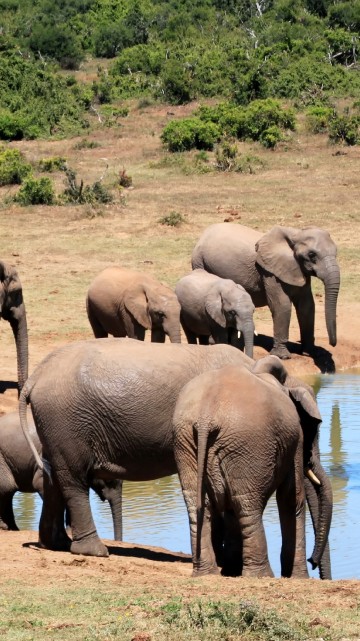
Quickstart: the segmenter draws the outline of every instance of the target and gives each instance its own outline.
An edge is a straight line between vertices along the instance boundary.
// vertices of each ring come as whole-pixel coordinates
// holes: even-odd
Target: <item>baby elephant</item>
[[[173,419],[175,459],[189,516],[194,575],[217,573],[219,564],[231,565],[222,572],[232,574],[235,563],[243,576],[272,576],[262,518],[268,499],[276,490],[282,534],[281,568],[282,576],[304,578],[308,576],[305,553],[304,468],[317,488],[317,512],[314,519],[315,545],[310,561],[314,568],[319,564],[327,544],[332,504],[330,484],[320,464],[317,443],[318,426],[321,420],[315,400],[308,386],[289,378],[288,389],[286,375],[278,357],[261,358],[255,365],[256,373],[243,367],[231,365],[202,374],[188,382],[179,395]],[[219,546],[219,537],[215,527],[219,520],[219,514],[225,523],[225,536]],[[274,363],[274,373],[285,381],[282,386],[268,370],[268,363],[272,367]],[[231,534],[229,544],[226,529],[227,523]],[[231,539],[235,534],[239,535],[237,542]]]
[[[237,333],[242,331],[245,348],[245,352],[249,357],[253,358],[254,328],[253,315],[255,307],[250,296],[241,285],[235,284],[232,280],[224,279],[209,273],[202,269],[195,269],[192,273],[180,279],[176,286],[175,291],[181,306],[181,323],[189,343],[196,343],[198,337],[200,344],[208,344],[210,335],[215,343],[227,343],[238,346]]]
[[[0,419],[0,530],[18,530],[14,517],[12,500],[16,492],[32,493],[37,492],[42,498],[43,494],[43,473],[38,467],[21,428],[18,411],[3,415]],[[122,522],[121,499],[122,481],[111,481],[105,482],[100,479],[94,479],[92,487],[102,501],[108,500],[111,508],[113,520],[115,540],[122,540]],[[30,434],[37,450],[41,455],[41,447],[30,409],[27,413]]]
[[[144,341],[146,329],[151,329],[151,342],[165,342],[165,335],[169,336],[171,342],[181,343],[180,326],[180,306],[176,296],[172,289],[158,281],[148,274],[115,266],[107,268],[98,274],[89,287],[86,304],[88,317],[96,339],[106,337],[110,334],[116,337],[129,337]]]

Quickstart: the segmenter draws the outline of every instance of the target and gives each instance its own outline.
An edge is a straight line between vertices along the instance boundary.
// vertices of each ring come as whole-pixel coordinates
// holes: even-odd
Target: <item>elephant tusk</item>
[[[314,483],[320,486],[321,486],[321,482],[318,478],[310,468],[306,468],[305,471],[305,475]]]
[[[239,340],[241,337],[241,332],[239,329],[237,333],[239,335],[237,336]]]
[[[258,332],[254,329],[254,335],[257,336],[258,336]]]

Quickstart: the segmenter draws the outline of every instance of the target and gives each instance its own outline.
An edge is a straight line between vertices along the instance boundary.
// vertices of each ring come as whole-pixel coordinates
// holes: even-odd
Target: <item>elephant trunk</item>
[[[244,349],[245,353],[248,357],[253,358],[254,334],[255,327],[251,318],[241,325],[243,326],[236,329],[241,330],[243,334],[244,344]]]
[[[114,540],[119,541],[123,540],[122,512],[122,482],[119,482],[119,486],[118,490],[114,496],[113,494],[109,500],[112,515],[114,532]]]
[[[16,344],[17,358],[18,384],[20,392],[28,376],[28,336],[26,314],[24,305],[22,307],[16,318],[11,318],[10,321]]]
[[[178,324],[173,326],[173,325],[166,329],[165,330],[166,334],[168,335],[171,343],[181,343],[180,323],[176,323]]]
[[[310,514],[314,531],[316,534],[319,515],[319,497],[315,485],[307,478],[305,478],[305,489],[306,499]],[[319,571],[321,579],[331,580],[331,566],[329,541],[327,541],[323,554],[319,562]]]
[[[317,502],[313,498],[313,492],[307,492],[307,498],[314,526],[315,534],[315,542],[313,551],[310,558],[308,559],[311,564],[313,569],[320,565],[320,572],[325,574],[320,578],[331,578],[330,559],[326,562],[326,549],[331,522],[333,501],[331,484],[321,464],[318,456],[312,458],[312,470],[320,482],[320,485],[314,485],[313,488],[317,496]],[[320,563],[324,556],[324,564]],[[306,479],[306,490],[308,481]]]
[[[336,319],[336,310],[337,300],[340,284],[340,270],[335,257],[325,257],[323,264],[323,270],[317,272],[318,277],[324,282],[325,290],[325,312],[326,324],[330,345],[335,346],[337,342]]]

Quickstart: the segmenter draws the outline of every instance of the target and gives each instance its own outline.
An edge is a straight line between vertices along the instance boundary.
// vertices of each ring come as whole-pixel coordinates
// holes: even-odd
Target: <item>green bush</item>
[[[94,182],[92,185],[85,185],[82,179],[78,182],[76,174],[72,169],[68,168],[66,171],[66,187],[60,199],[65,203],[82,204],[92,204],[101,203],[106,204],[113,201],[113,197],[109,190],[99,181]]]
[[[164,67],[160,77],[161,83],[161,91],[164,99],[171,104],[183,104],[191,101],[194,96],[193,94],[191,78],[191,71],[182,63],[177,60],[171,60],[168,61]]]
[[[275,125],[273,125],[263,131],[260,135],[259,139],[262,145],[267,148],[275,148],[275,147],[279,141],[283,140],[283,135],[280,129]]]
[[[220,138],[220,129],[214,122],[204,122],[199,118],[195,117],[187,119],[171,121],[164,129],[161,135],[162,142],[167,145],[168,149],[173,152],[186,151],[193,148],[207,150],[213,149],[214,145]]]
[[[36,54],[40,53],[43,56],[47,56],[58,61],[64,69],[77,69],[84,56],[77,38],[68,25],[64,23],[63,24],[45,25],[41,22],[34,25],[29,40],[30,49]]]
[[[184,217],[179,213],[174,211],[167,215],[159,219],[160,224],[169,226],[176,227],[178,226],[185,221]]]
[[[331,142],[346,144],[350,146],[360,144],[360,118],[355,115],[350,116],[346,115],[337,115],[330,120],[329,125],[329,138]]]
[[[52,205],[55,201],[55,192],[51,180],[46,177],[42,177],[39,179],[32,177],[28,177],[23,183],[15,197],[15,201],[24,206],[31,205]]]
[[[57,156],[48,158],[41,159],[38,164],[38,168],[40,172],[48,172],[50,173],[56,171],[65,171],[66,167],[66,159],[62,157]]]
[[[0,148],[0,186],[14,184],[21,184],[26,177],[30,174],[32,170],[31,165],[25,162],[20,151],[16,149],[8,149]]]
[[[334,112],[332,108],[324,106],[311,106],[306,111],[306,122],[308,130],[312,133],[316,134],[325,132],[328,128],[330,119]]]

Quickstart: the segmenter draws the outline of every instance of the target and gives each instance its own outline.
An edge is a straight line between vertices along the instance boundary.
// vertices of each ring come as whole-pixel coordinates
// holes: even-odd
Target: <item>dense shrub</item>
[[[45,57],[49,57],[58,61],[63,68],[68,69],[77,69],[84,56],[76,36],[66,24],[43,25],[42,22],[34,25],[29,41],[30,49],[35,53]]]
[[[351,146],[360,144],[360,117],[356,115],[336,115],[329,121],[329,138],[332,143],[342,143]]]
[[[161,135],[162,142],[167,145],[168,149],[173,152],[186,151],[193,148],[200,149],[211,150],[220,137],[220,129],[214,122],[204,122],[199,118],[195,117],[187,119],[171,121],[164,129]]]
[[[66,186],[61,198],[62,202],[66,203],[81,204],[94,204],[101,203],[106,204],[113,201],[113,197],[109,190],[100,181],[96,181],[91,185],[85,185],[82,179],[78,182],[76,174],[70,167],[66,171],[66,180],[65,182]]]
[[[280,129],[275,124],[263,130],[259,137],[259,139],[262,145],[267,148],[274,148],[279,141],[283,140],[283,135]]]
[[[39,171],[44,172],[65,171],[66,167],[66,159],[59,156],[47,158],[39,160],[38,167]]]
[[[332,108],[325,106],[315,106],[309,107],[306,111],[306,120],[307,126],[310,132],[315,134],[324,132],[328,129],[329,121],[334,112]]]
[[[55,192],[51,180],[46,177],[42,177],[39,179],[32,177],[28,177],[23,183],[15,197],[15,201],[24,206],[31,205],[52,205],[55,201]]]
[[[14,184],[21,184],[26,177],[30,174],[32,170],[31,165],[25,162],[23,156],[19,150],[15,149],[8,149],[0,148],[0,186]]]

